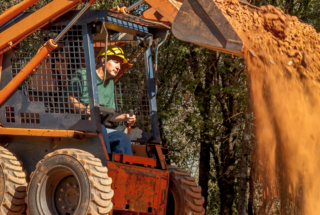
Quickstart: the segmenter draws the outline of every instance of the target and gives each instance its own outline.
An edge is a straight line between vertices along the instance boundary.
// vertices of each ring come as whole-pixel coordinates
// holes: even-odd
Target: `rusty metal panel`
[[[169,173],[165,171],[129,165],[121,164],[120,163],[108,162],[108,172],[109,176],[113,179],[113,183],[112,188],[114,189],[115,193],[113,200],[114,206],[114,214],[122,214],[119,212],[139,212],[139,214],[155,214],[159,215],[161,214],[165,215],[166,205],[166,201],[168,189],[169,181]]]
[[[131,165],[133,164],[144,165],[142,166],[154,168],[157,166],[157,160],[155,159],[142,157],[126,155],[124,154],[113,153],[112,156],[112,161],[113,161],[126,164],[130,164]]]
[[[167,177],[161,177],[160,180],[160,192],[158,196],[158,201],[157,201],[159,205],[158,206],[159,210],[159,214],[166,214],[167,199],[168,193],[169,180]]]

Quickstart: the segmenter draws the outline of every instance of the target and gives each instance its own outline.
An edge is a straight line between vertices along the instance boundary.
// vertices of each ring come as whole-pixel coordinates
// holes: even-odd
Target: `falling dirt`
[[[270,208],[280,208],[280,214],[295,214],[316,215],[320,214],[320,72],[320,36],[312,26],[300,22],[297,18],[284,14],[280,9],[269,5],[262,7],[256,12],[250,12],[246,6],[242,6],[235,0],[214,0],[218,5],[244,42],[245,46],[244,51],[247,69],[251,79],[251,88],[254,107],[257,146],[255,163],[256,177],[263,185],[263,203],[260,208],[259,214],[269,214]]]

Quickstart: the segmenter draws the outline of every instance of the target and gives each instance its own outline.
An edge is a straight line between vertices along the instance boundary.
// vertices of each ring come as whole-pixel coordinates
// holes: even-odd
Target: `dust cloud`
[[[320,214],[320,72],[320,46],[319,42],[320,36],[312,26],[300,22],[297,18],[285,14],[278,8],[268,5],[253,13],[248,10],[247,6],[240,5],[237,0],[215,0],[225,15],[244,42],[245,46],[244,51],[247,69],[251,79],[251,88],[254,107],[257,145],[255,155],[255,163],[256,179],[262,184],[263,196],[263,203],[260,208],[259,214],[266,214],[281,205],[280,214],[295,214],[316,215]]]

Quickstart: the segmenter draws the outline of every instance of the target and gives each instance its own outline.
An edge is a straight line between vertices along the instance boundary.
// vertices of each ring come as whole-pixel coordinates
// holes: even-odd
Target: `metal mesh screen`
[[[13,123],[15,123],[15,118],[14,107],[5,107],[5,112],[6,122]]]
[[[37,67],[20,86],[19,89],[23,91],[23,95],[28,97],[29,102],[37,102],[44,106],[45,113],[50,114],[73,114],[80,117],[77,119],[90,120],[90,113],[88,104],[90,85],[87,81],[85,65],[85,56],[83,44],[82,26],[73,26],[67,33],[58,43],[59,47],[55,50],[42,62]],[[133,66],[132,68],[123,67],[120,73],[125,72],[115,79],[115,99],[116,111],[120,113],[128,113],[128,109],[133,109],[137,119],[136,126],[142,127],[144,131],[151,131],[151,127],[148,96],[146,76],[142,54],[146,51],[140,47],[136,41],[110,41],[109,45],[117,45],[121,47],[125,53],[126,57]],[[15,51],[15,57],[11,59],[12,65],[12,77],[18,74],[21,70],[34,56],[43,43],[49,39],[55,37],[65,26],[51,26],[44,30],[40,30],[23,40]],[[19,114],[19,123],[39,123],[37,112],[28,114],[24,113],[23,115]],[[105,47],[105,43],[94,43],[95,57],[100,50]]]
[[[116,77],[115,82],[115,99],[116,111],[120,113],[128,113],[129,109],[133,109],[137,119],[135,126],[141,127],[146,131],[151,131],[151,126],[149,109],[148,92],[147,90],[146,75],[144,67],[144,63],[143,54],[145,50],[139,47],[138,43],[134,41],[109,41],[109,45],[115,45],[119,46],[123,49],[126,58],[129,62],[133,64],[133,67],[129,69],[124,64],[120,72],[120,73],[125,72],[120,78]],[[105,47],[105,43],[100,43],[95,43],[95,57],[99,53],[100,49]],[[128,69],[124,72],[123,69]]]
[[[36,68],[20,87],[20,90],[23,90],[25,96],[28,96],[30,102],[43,102],[46,113],[61,114],[79,114],[79,118],[85,120],[90,119],[88,112],[89,107],[80,102],[80,98],[84,101],[89,101],[88,90],[88,86],[85,69],[85,60],[82,35],[82,26],[73,26],[58,43],[59,47],[55,50],[43,61]],[[43,43],[49,39],[55,37],[65,26],[53,26],[45,30],[41,30],[30,36],[20,43],[20,47],[15,53],[15,58],[12,59],[12,75],[13,77],[21,71],[21,70],[34,56]]]

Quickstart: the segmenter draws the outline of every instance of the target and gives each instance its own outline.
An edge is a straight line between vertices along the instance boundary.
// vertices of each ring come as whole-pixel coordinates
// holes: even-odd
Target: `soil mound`
[[[260,214],[267,214],[268,208],[275,208],[276,202],[280,202],[280,214],[304,214],[313,215],[320,214],[320,173],[319,169],[320,159],[320,106],[320,48],[319,44],[320,36],[312,26],[300,22],[297,18],[285,14],[278,8],[269,5],[261,8],[258,12],[250,12],[246,6],[242,6],[233,0],[215,1],[244,42],[245,46],[243,50],[245,56],[247,71],[251,79],[251,88],[254,106],[257,142],[256,163],[257,177],[262,185],[263,193],[263,204],[260,208]]]
[[[264,23],[263,25],[266,30],[272,32],[276,38],[277,37],[282,38],[282,39],[287,37],[288,36],[289,36],[291,30],[289,26],[289,20],[285,14],[278,8],[276,8],[270,5],[266,6],[261,7],[259,13],[258,11],[259,16],[263,18]]]

